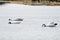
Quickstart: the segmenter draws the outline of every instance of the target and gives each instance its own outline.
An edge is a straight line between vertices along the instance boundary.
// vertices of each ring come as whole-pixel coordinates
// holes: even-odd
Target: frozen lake
[[[20,4],[7,4],[0,6],[0,40],[60,40],[60,7],[58,6],[32,6]],[[20,23],[22,24],[8,24],[9,21],[8,20],[9,18],[13,19],[14,18],[23,18],[24,20]],[[42,24],[46,23],[44,24],[47,24],[51,22],[56,22],[59,24],[55,27],[42,27]]]

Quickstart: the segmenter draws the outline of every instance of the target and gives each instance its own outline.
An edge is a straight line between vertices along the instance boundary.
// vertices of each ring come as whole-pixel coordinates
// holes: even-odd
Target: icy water
[[[49,6],[48,7],[46,6],[34,6],[36,7],[32,6],[26,6],[28,5],[24,6],[26,5],[11,4],[7,4],[3,6],[0,6],[0,40],[60,40],[60,14],[59,16],[60,11],[60,7],[54,7],[52,6],[53,7]],[[23,18],[24,20],[20,23],[22,24],[8,24],[9,21],[7,20],[10,18],[12,19],[17,18]],[[47,24],[51,22],[53,22],[51,21],[56,22],[59,24],[55,27],[42,27],[42,24],[45,24],[43,23]],[[44,7],[45,7],[45,8],[44,9]],[[49,13],[49,14],[48,15],[48,13]]]
[[[11,18],[9,17],[0,17],[0,40],[58,40],[56,39],[60,40],[60,27],[59,26],[55,27],[50,28],[52,27],[42,27],[43,22],[44,23],[48,23],[52,21],[49,21],[52,19],[48,20],[50,19],[46,20],[48,19],[38,18],[30,17],[32,18],[28,17],[30,18],[25,18],[23,22],[20,23],[22,24],[8,24],[8,18]],[[35,17],[36,17],[36,16],[35,15]]]

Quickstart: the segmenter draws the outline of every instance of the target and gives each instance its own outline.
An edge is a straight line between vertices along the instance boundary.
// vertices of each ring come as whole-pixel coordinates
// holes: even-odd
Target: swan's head
[[[11,22],[8,23],[11,24]]]
[[[8,20],[11,21],[11,19]]]
[[[57,23],[53,24],[56,25],[57,25]]]

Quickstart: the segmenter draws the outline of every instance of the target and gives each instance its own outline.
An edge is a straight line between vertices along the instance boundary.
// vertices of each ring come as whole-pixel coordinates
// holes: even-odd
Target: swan
[[[43,24],[42,27],[56,27],[57,23],[53,23],[55,24],[48,24],[50,25]]]
[[[22,22],[8,22],[8,24],[20,24]]]
[[[8,20],[10,21],[23,21],[23,19],[18,18],[13,20],[11,19]]]

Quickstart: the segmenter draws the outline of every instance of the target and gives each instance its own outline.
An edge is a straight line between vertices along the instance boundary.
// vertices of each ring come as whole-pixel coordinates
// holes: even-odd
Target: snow
[[[60,40],[60,6],[34,6],[19,4],[13,4],[9,3],[11,4],[7,4],[0,6],[0,40]],[[9,21],[7,20],[10,18],[12,19],[17,18],[23,18],[24,20],[20,23],[22,24],[8,24]],[[53,22],[51,21],[56,22],[58,23],[57,27],[42,27],[42,24],[47,24],[51,22]]]

